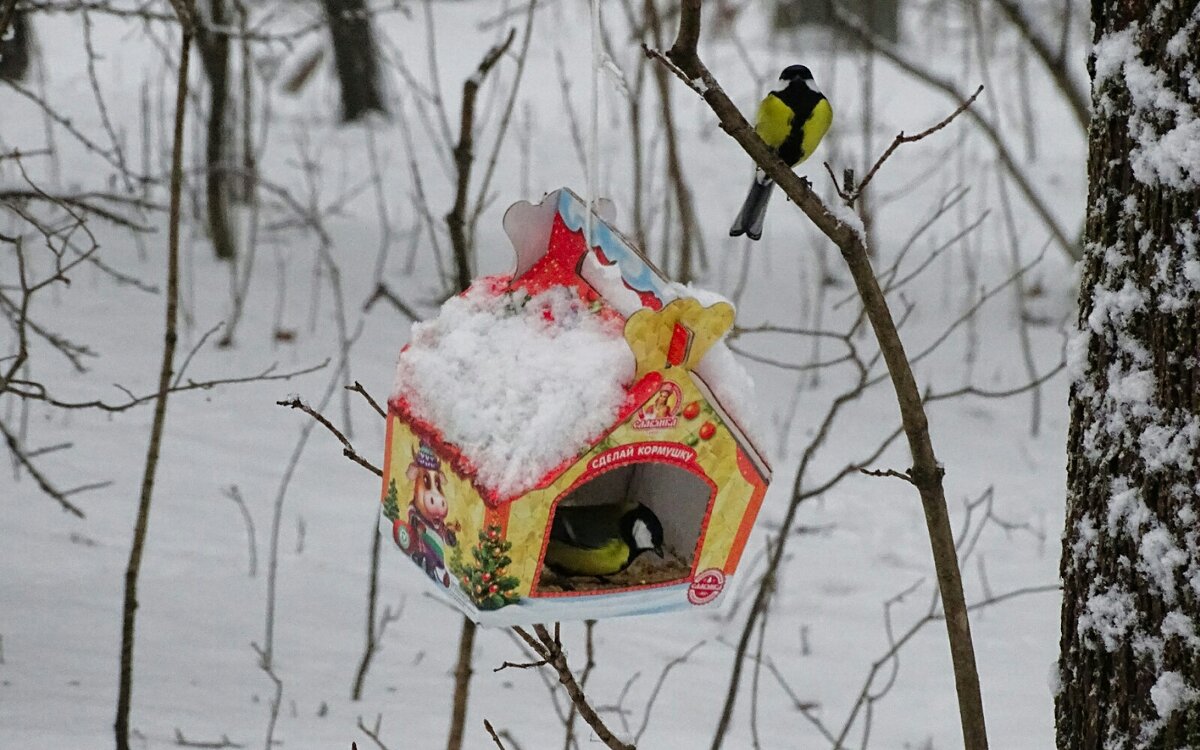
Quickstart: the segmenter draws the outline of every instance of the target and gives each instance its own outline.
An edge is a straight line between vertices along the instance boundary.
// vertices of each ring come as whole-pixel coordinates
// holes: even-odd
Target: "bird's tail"
[[[752,240],[757,240],[761,237],[766,208],[774,188],[774,182],[768,179],[761,181],[756,177],[730,230],[730,236],[736,237],[745,234]]]

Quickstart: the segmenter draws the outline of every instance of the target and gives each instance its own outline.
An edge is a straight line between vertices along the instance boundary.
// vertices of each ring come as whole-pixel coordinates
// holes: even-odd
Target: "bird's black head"
[[[664,533],[662,524],[655,514],[646,506],[639,503],[636,507],[625,513],[620,521],[621,533],[631,550],[630,559],[645,551],[654,551],[659,557],[663,557],[663,549]]]
[[[780,80],[790,82],[795,80],[808,81],[814,80],[810,69],[803,65],[790,65],[783,70],[780,76]]]

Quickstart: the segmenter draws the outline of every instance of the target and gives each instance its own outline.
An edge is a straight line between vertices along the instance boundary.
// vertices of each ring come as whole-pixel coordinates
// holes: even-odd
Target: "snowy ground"
[[[384,558],[381,603],[403,608],[383,639],[359,703],[348,699],[363,645],[369,555],[380,487],[323,432],[313,431],[289,484],[280,487],[306,418],[274,403],[295,392],[314,404],[333,386],[360,380],[377,398],[387,394],[410,323],[384,304],[360,312],[374,286],[380,222],[366,167],[370,160],[366,128],[336,128],[334,77],[325,67],[301,100],[272,95],[274,119],[262,165],[271,179],[309,197],[300,163],[311,156],[321,173],[319,204],[353,191],[344,209],[326,219],[355,340],[346,374],[331,366],[287,382],[260,382],[172,396],[141,581],[132,719],[140,747],[171,747],[180,731],[188,740],[262,744],[274,689],[251,644],[263,644],[267,558],[272,511],[283,490],[274,650],[284,698],[275,737],[287,748],[371,746],[356,724],[382,715],[381,738],[392,748],[439,747],[446,734],[460,618],[425,595],[425,579],[397,553]],[[150,406],[115,415],[32,407],[27,414],[30,446],[73,444],[41,462],[64,486],[111,479],[111,486],[75,497],[88,518],[66,516],[25,474],[5,472],[0,495],[0,747],[109,747],[116,698],[122,586],[151,416]],[[835,734],[841,729],[871,667],[888,649],[883,602],[922,582],[890,611],[897,636],[927,612],[932,582],[929,548],[916,493],[895,479],[853,477],[801,508],[763,648],[792,692]],[[992,513],[964,567],[968,601],[1056,582],[1063,488],[1066,385],[1061,375],[1044,386],[1041,434],[1030,437],[1030,394],[999,400],[965,397],[931,406],[931,427],[956,527],[966,523],[964,503],[992,490]],[[739,323],[845,328],[857,313],[852,304],[831,307],[852,291],[835,250],[823,246],[777,195],[762,242],[752,247],[723,237],[750,175],[744,158],[694,97],[678,84],[672,93],[711,263],[700,282],[739,300]],[[886,268],[915,226],[959,183],[972,192],[914,246],[902,274],[990,207],[982,226],[941,256],[902,293],[914,306],[902,332],[911,355],[922,350],[971,304],[981,285],[991,289],[1011,274],[991,148],[963,120],[927,143],[906,147],[877,179],[879,266]],[[745,607],[724,612],[613,620],[595,626],[597,662],[587,691],[611,725],[646,748],[707,747],[721,707]],[[201,348],[187,374],[197,380],[303,369],[337,355],[336,305],[311,232],[282,227],[259,244],[246,315],[232,349]],[[504,206],[562,185],[586,187],[562,114],[554,50],[564,50],[577,109],[588,101],[586,13],[572,0],[540,9],[518,116],[531,144],[527,169],[515,141],[499,164],[495,202],[480,221],[481,271],[501,271],[511,260],[499,221]],[[123,398],[112,382],[141,395],[155,389],[162,332],[162,297],[125,287],[87,266],[34,310],[39,319],[98,352],[87,373],[74,373],[50,351],[35,350],[33,372],[66,398]],[[1014,597],[980,610],[972,618],[992,747],[1047,748],[1053,737],[1049,677],[1058,642],[1058,596],[1053,592]],[[762,572],[760,552],[785,511],[798,459],[832,399],[851,383],[849,366],[799,373],[750,361],[776,473],[740,577]],[[525,657],[508,632],[487,629],[478,638],[465,745],[486,749],[485,717],[525,749],[561,746],[563,699],[537,670],[491,670]],[[873,704],[870,740],[875,747],[955,747],[960,740],[944,627],[932,621],[901,649],[891,692]],[[922,385],[940,393],[966,385],[1001,391],[1028,381],[1019,350],[1014,294],[1007,288],[914,368]],[[399,126],[378,122],[373,131],[394,238],[384,277],[427,316],[441,291],[424,233],[408,270],[413,184]],[[859,61],[807,37],[763,41],[752,58],[760,71],[808,61],[834,105],[837,121],[821,157],[840,167],[861,162]],[[94,27],[105,96],[120,133],[137,143],[141,85],[170,102],[171,77],[138,26],[97,17]],[[1083,142],[1047,85],[1032,78],[1037,157],[1027,171],[1072,234],[1081,216]],[[50,101],[86,133],[101,133],[74,17],[37,18]],[[746,677],[728,747],[748,747],[755,730],[763,747],[821,747],[828,744],[766,669],[754,700]],[[899,422],[886,380],[847,407],[815,458],[806,488],[868,455]],[[229,314],[228,269],[214,259],[196,220],[186,231],[184,353]],[[453,120],[460,85],[498,32],[476,30],[492,5],[476,1],[435,6],[439,65]],[[1044,291],[1027,302],[1043,324],[1030,329],[1039,373],[1056,367],[1073,303],[1071,267],[1052,246],[1030,276]],[[897,130],[921,130],[954,107],[878,61],[872,151],[879,152]],[[94,222],[106,264],[161,287],[165,221],[140,247],[123,231]],[[628,218],[629,156],[619,98],[605,94],[600,184]],[[61,184],[45,161],[28,160],[32,176],[52,189],[103,187],[110,170],[57,128]],[[915,49],[971,91],[980,80],[962,24],[948,23],[949,35],[927,30]],[[42,116],[28,101],[0,85],[0,147],[28,150],[45,145]],[[749,106],[757,92],[732,41],[707,38],[701,52],[728,90]],[[418,74],[425,75],[422,13],[387,15],[381,31]],[[811,339],[761,335],[737,343],[758,354],[800,364],[841,354],[828,340],[815,358]],[[419,129],[414,136],[428,198],[440,217],[453,201],[446,175]],[[382,457],[383,424],[357,397],[350,401],[354,443],[369,458]],[[1023,257],[1032,260],[1047,234],[1014,194]],[[236,484],[254,520],[258,571],[248,576],[247,532],[237,507],[222,492]],[[1006,75],[1003,38],[993,74],[1006,119],[1016,82]],[[562,630],[573,662],[583,666],[582,624]],[[873,465],[903,469],[907,451],[898,442]],[[759,19],[743,18],[736,27],[743,39],[766,39]],[[822,267],[837,281],[825,289],[823,320],[814,319]],[[615,61],[630,78],[639,53],[629,44]],[[0,398],[0,417],[16,425],[19,405]],[[828,183],[818,163],[803,168],[818,187]],[[324,411],[342,421],[340,388]],[[407,85],[393,74],[392,90],[409,102]],[[294,343],[274,340],[279,327],[296,331]],[[0,171],[0,185],[20,181],[12,168]],[[855,343],[870,357],[874,340],[862,335]],[[4,257],[0,279],[12,279],[12,260]],[[849,737],[864,745],[860,722]]]

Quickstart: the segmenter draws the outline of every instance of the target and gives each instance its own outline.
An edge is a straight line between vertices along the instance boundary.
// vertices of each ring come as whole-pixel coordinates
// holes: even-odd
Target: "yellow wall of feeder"
[[[441,469],[444,475],[443,494],[447,501],[448,513],[445,522],[448,527],[455,528],[456,546],[445,548],[445,562],[449,565],[456,549],[461,551],[464,561],[471,561],[470,550],[477,542],[484,523],[485,513],[484,502],[472,483],[456,474],[450,464],[439,457]],[[402,420],[393,416],[392,435],[387,479],[396,481],[398,493],[398,503],[401,519],[407,521],[414,491],[413,482],[407,478],[407,469],[413,461],[413,455],[419,450],[420,440]]]
[[[691,371],[713,345],[731,328],[734,320],[734,308],[724,301],[705,308],[694,298],[684,298],[673,301],[660,310],[642,309],[629,316],[624,329],[624,335],[636,358],[637,366],[635,380],[655,370],[665,371],[675,366]],[[670,351],[680,325],[691,334],[681,360],[671,363]]]
[[[533,491],[508,504],[507,538],[512,544],[510,555],[513,561],[509,568],[510,574],[519,578],[521,583],[517,590],[523,596],[527,596],[532,587],[544,537],[548,528],[550,508],[554,500],[560,493],[559,486],[563,484],[564,478],[577,476],[578,472],[570,470],[545,489]]]
[[[717,493],[704,538],[704,542],[696,570],[715,568],[725,569],[726,563],[754,492],[754,488],[743,476],[738,466],[737,452],[739,448],[731,433],[722,424],[722,429],[718,429],[712,438],[697,445],[697,463],[703,467],[717,487]]]

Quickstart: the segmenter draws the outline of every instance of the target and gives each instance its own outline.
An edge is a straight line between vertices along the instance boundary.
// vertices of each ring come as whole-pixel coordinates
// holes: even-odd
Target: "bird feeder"
[[[517,253],[513,273],[477,279],[469,290],[447,302],[437,318],[415,325],[411,343],[400,353],[395,390],[389,401],[380,530],[425,573],[437,590],[478,623],[495,626],[604,617],[713,606],[726,591],[739,563],[770,478],[770,468],[746,431],[752,409],[752,384],[721,339],[733,324],[734,308],[719,296],[673,283],[611,226],[611,204],[601,201],[590,222],[584,201],[564,188],[537,204],[517,203],[504,216],[504,227]],[[648,507],[663,525],[663,555],[642,555],[612,577],[566,576],[546,564],[545,555],[556,513],[572,508],[636,501]]]

